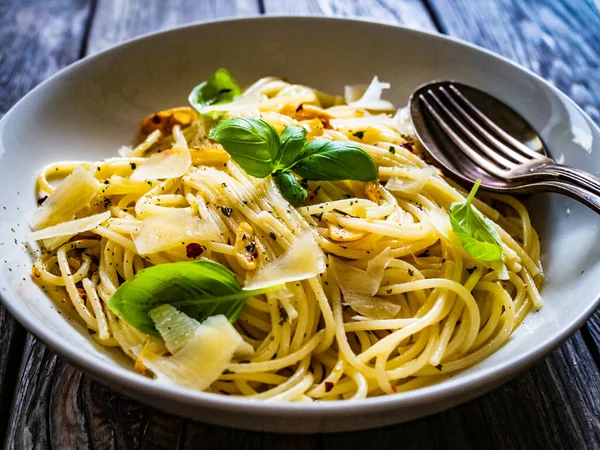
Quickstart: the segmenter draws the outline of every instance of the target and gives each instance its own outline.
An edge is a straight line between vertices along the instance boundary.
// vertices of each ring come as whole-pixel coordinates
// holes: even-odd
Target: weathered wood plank
[[[90,0],[54,0],[50,2],[27,0],[3,0],[0,4],[0,73],[0,116],[4,114],[15,102],[39,83],[63,67],[78,59],[81,51],[81,44],[90,10]]]
[[[80,54],[80,44],[90,10],[88,0],[58,0],[50,2],[7,0],[0,2],[0,80],[0,118],[20,98],[39,83],[62,67],[77,59]],[[0,442],[4,441],[11,403],[18,378],[18,369],[25,338],[25,332],[2,306],[0,308],[0,397]]]
[[[269,0],[264,0],[265,14],[302,14],[355,17],[364,17],[382,22],[402,24],[407,27],[425,29],[435,29],[434,23],[423,1],[419,0],[405,0],[401,1],[383,0],[356,1],[352,0],[297,0],[293,1]]]
[[[443,0],[429,0],[444,32],[494,51],[532,70],[551,82],[568,95],[584,109],[596,123],[600,123],[600,32],[600,11],[597,4],[592,0],[566,1],[542,0],[496,0],[492,2],[476,2],[468,0],[457,0],[450,2]]]
[[[595,347],[596,350],[593,354],[595,360],[598,367],[600,367],[600,311],[597,311],[588,322],[582,331],[587,344],[591,347]]]
[[[143,34],[196,21],[214,19],[224,17],[253,15],[259,13],[259,0],[180,0],[164,2],[159,1],[147,2],[138,2],[123,0],[99,0],[87,45],[86,54],[93,54],[114,44]]]
[[[21,358],[25,333],[24,329],[12,318],[6,309],[0,306],[0,346],[3,350],[0,353],[0,443],[4,440],[7,425],[9,418],[14,391],[19,379],[18,374],[18,369]]]

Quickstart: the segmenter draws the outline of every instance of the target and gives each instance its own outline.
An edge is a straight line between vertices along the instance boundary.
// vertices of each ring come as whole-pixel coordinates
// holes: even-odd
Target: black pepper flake
[[[282,307],[279,307],[279,311],[280,319],[279,323],[280,327],[282,325],[287,321],[288,317],[287,311]]]
[[[232,213],[232,208],[223,206],[220,207],[222,213],[227,217],[230,217]]]
[[[203,254],[205,248],[201,245],[197,243],[191,243],[186,246],[186,256],[189,258],[196,258]]]
[[[246,245],[245,248],[247,251],[256,256],[256,246],[255,242],[250,242],[250,244]]]
[[[105,209],[106,208],[108,208],[112,203],[110,198],[105,198],[103,201]]]
[[[440,371],[442,371],[442,364],[439,364],[434,367]]]
[[[107,185],[109,184],[109,180],[104,180],[104,184]]]
[[[472,274],[476,268],[476,266],[472,266],[474,267],[468,268],[465,270],[470,274]]]
[[[388,295],[391,294],[392,294],[393,290],[391,289],[387,289],[386,292]]]
[[[396,149],[392,146],[389,147],[389,152],[393,154],[397,153],[396,152]]]
[[[160,124],[161,120],[159,116],[156,114],[154,115],[153,115],[152,119],[151,119],[153,123],[158,124]]]
[[[353,136],[357,137],[359,139],[363,139],[364,135],[364,131],[359,131],[355,133],[353,133]]]
[[[136,163],[132,162],[130,162],[130,166],[132,170],[135,170],[137,166]]]
[[[49,196],[45,196],[41,198],[40,197],[37,201],[37,204],[41,206],[45,201],[48,197]]]
[[[98,333],[95,330],[91,329],[88,328],[88,331],[90,335],[94,335]]]
[[[502,309],[501,312],[504,313],[506,309],[505,305],[502,305]]]
[[[270,232],[269,235],[270,238],[275,241],[277,240],[277,237],[275,233],[274,232]]]
[[[226,188],[227,186],[227,185],[224,181],[222,184],[221,182],[221,187]]]
[[[414,277],[414,271],[412,269],[408,269],[408,275],[412,277],[413,275]]]
[[[418,256],[421,257],[426,257],[430,256],[430,250],[428,249],[423,252],[423,253]]]
[[[316,217],[318,221],[321,221],[324,213],[322,212],[318,214],[314,217]]]
[[[344,194],[344,198],[348,199],[353,197],[352,196],[351,194],[350,194]]]
[[[335,383],[328,381],[326,382],[325,383],[325,392],[330,392],[333,388]]]

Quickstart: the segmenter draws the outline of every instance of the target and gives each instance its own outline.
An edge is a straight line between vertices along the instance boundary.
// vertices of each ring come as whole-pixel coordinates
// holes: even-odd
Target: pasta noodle
[[[246,89],[244,97],[249,100],[226,114],[262,118],[280,132],[289,124],[304,127],[308,138],[351,142],[367,152],[376,163],[380,182],[336,181],[308,181],[308,200],[296,209],[283,198],[271,177],[253,179],[206,136],[210,121],[201,119],[189,124],[174,124],[171,134],[153,130],[135,149],[121,148],[120,156],[96,162],[60,162],[42,169],[36,182],[41,196],[53,194],[52,176],[67,176],[80,166],[103,185],[94,199],[66,221],[109,211],[110,218],[93,229],[65,237],[44,240],[46,250],[32,266],[35,280],[64,291],[97,344],[121,347],[136,363],[136,370],[150,375],[138,358],[151,338],[116,317],[107,304],[120,285],[147,266],[189,260],[188,245],[198,243],[203,256],[225,265],[243,281],[254,270],[240,253],[238,230],[245,227],[254,235],[261,265],[274,260],[310,231],[327,257],[327,271],[305,280],[287,283],[287,296],[278,291],[252,297],[246,303],[234,327],[254,350],[248,361],[233,361],[207,391],[272,401],[346,400],[402,392],[435,383],[486,358],[504,344],[529,311],[543,306],[539,290],[543,276],[539,260],[540,244],[525,207],[515,198],[492,194],[476,199],[474,206],[491,220],[502,241],[505,262],[500,267],[474,260],[452,236],[447,213],[452,203],[465,200],[466,193],[425,162],[422,149],[400,117],[354,107],[310,88],[267,77]],[[148,227],[160,227],[160,215],[175,210],[210,224],[199,241],[196,234],[174,236],[177,244],[141,254],[140,243]],[[188,153],[192,163],[182,176],[140,178],[134,175],[141,166],[148,172],[164,170],[163,158],[173,146]],[[376,282],[369,293],[352,291],[348,279],[365,275]],[[377,260],[385,263],[377,273]]]

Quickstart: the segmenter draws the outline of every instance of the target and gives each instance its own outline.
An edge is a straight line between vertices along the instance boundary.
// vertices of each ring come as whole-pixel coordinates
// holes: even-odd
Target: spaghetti
[[[259,179],[247,175],[218,144],[206,138],[211,119],[201,118],[184,108],[154,115],[143,124],[144,141],[136,147],[120,149],[121,156],[95,162],[60,162],[43,168],[36,182],[41,195],[53,196],[55,189],[49,181],[52,176],[66,176],[82,170],[103,185],[88,199],[79,191],[84,206],[61,223],[86,219],[89,225],[64,236],[43,239],[46,250],[33,266],[34,279],[52,286],[67,296],[96,343],[120,348],[136,362],[136,371],[151,375],[139,354],[148,350],[149,337],[116,316],[107,304],[122,282],[133,279],[144,267],[202,257],[222,263],[242,281],[259,267],[276,259],[308,232],[326,255],[327,270],[308,279],[286,283],[286,289],[248,298],[234,327],[254,351],[247,361],[232,361],[206,391],[273,401],[302,401],[356,399],[416,389],[439,381],[486,358],[502,346],[530,310],[542,307],[538,289],[542,282],[539,241],[525,208],[515,198],[486,193],[486,201],[474,199],[474,206],[491,221],[500,238],[504,259],[499,266],[479,261],[467,254],[452,232],[447,214],[452,203],[464,201],[466,193],[425,162],[420,147],[400,111],[396,116],[373,112],[309,88],[267,77],[247,88],[241,101],[224,116],[260,117],[280,132],[289,124],[305,128],[308,138],[350,142],[367,152],[376,163],[379,182],[337,181],[311,181],[305,184],[309,196],[302,206],[294,208],[284,198],[271,177]],[[174,236],[175,242],[142,252],[141,228],[168,226],[159,219],[173,213],[201,219],[208,227]],[[164,159],[176,147],[191,157],[191,163],[182,176],[152,178],[153,171],[167,171]],[[247,256],[248,245],[240,245],[241,234],[252,237],[256,259]],[[56,224],[46,221],[42,229]],[[148,177],[139,172],[144,166]]]

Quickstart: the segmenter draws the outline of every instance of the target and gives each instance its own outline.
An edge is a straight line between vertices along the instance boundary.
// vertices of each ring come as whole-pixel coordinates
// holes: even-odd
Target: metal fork
[[[487,116],[464,95],[459,88],[473,90],[474,88],[450,82],[436,82],[418,90],[414,94],[423,105],[430,117],[457,147],[477,166],[499,181],[518,184],[542,184],[543,182],[572,184],[600,197],[600,179],[582,170],[557,163],[543,154],[533,150],[515,138]],[[530,126],[518,116],[521,120],[518,127]],[[494,99],[497,103],[508,109],[507,106]],[[528,132],[535,134],[531,127]],[[480,91],[476,91],[480,94],[488,95]]]

